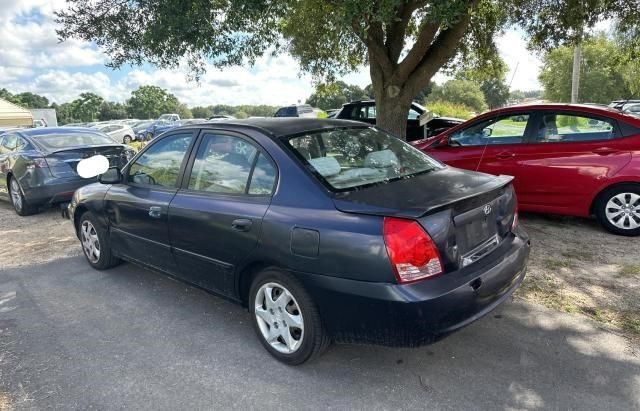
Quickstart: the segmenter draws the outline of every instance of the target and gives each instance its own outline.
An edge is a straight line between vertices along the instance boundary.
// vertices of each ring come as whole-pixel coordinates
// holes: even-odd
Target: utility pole
[[[578,103],[579,93],[580,72],[581,60],[581,38],[576,44],[574,49],[573,64],[572,80],[571,97],[571,103]]]

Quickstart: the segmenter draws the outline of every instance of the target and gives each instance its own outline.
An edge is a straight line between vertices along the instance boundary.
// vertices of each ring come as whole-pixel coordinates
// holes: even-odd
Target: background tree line
[[[208,118],[214,115],[224,114],[240,118],[246,118],[252,116],[268,117],[273,115],[278,107],[263,105],[212,105],[205,107],[198,106],[191,109],[179,101],[177,97],[166,90],[156,86],[142,86],[132,92],[130,98],[123,103],[106,100],[97,94],[89,92],[81,93],[79,97],[73,101],[60,104],[54,102],[50,103],[46,97],[29,92],[23,92],[14,94],[5,88],[0,89],[0,98],[1,98],[26,108],[35,109],[51,108],[56,110],[59,124],[65,124],[79,122],[104,121],[130,118],[145,119],[154,119],[165,113],[177,113],[183,118]]]

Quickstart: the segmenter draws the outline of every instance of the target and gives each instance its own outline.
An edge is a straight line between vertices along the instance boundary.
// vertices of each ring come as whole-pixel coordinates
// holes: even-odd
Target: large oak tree
[[[78,38],[96,42],[112,59],[111,65],[117,67],[125,63],[139,64],[146,61],[161,67],[175,67],[181,62],[189,64],[193,73],[198,74],[210,63],[219,67],[250,64],[265,53],[288,52],[297,57],[303,70],[310,72],[320,80],[329,80],[365,64],[369,66],[374,95],[378,103],[378,125],[401,136],[405,135],[406,117],[411,101],[438,71],[459,61],[471,59],[478,65],[489,65],[496,54],[495,35],[509,23],[521,24],[532,36],[534,46],[542,48],[552,44],[574,41],[577,33],[604,17],[627,17],[634,21],[635,9],[628,7],[628,0],[68,0],[69,7],[58,14],[61,39]]]

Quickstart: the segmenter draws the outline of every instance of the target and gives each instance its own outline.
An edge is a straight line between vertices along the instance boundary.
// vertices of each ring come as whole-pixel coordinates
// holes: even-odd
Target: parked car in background
[[[276,119],[272,118],[196,125],[173,129],[151,142],[123,169],[112,168],[100,177],[101,183],[78,189],[68,209],[88,263],[98,270],[116,265],[123,258],[154,268],[248,306],[257,336],[268,352],[286,364],[300,364],[321,353],[332,340],[400,346],[415,346],[432,342],[480,318],[509,298],[524,278],[530,245],[526,233],[517,224],[517,200],[509,177],[496,177],[448,167],[381,130],[356,122],[320,119]]]
[[[283,107],[278,109],[274,115],[274,117],[296,117],[317,118],[317,114],[314,110],[314,108],[307,104],[299,104]]]
[[[97,180],[93,179],[82,179],[76,172],[76,166],[82,159],[95,154],[101,154],[108,158],[111,165],[121,167],[136,153],[126,146],[114,143],[110,137],[96,130],[84,128],[48,127],[41,128],[14,130],[0,134],[0,198],[11,201],[17,214],[24,216],[35,213],[40,205],[64,202],[69,201],[75,189]]]
[[[424,126],[420,125],[419,117],[427,110],[418,103],[412,102],[407,118],[407,122],[406,141],[413,141],[436,135],[452,127],[464,122],[464,120],[455,118],[443,117],[434,117]],[[354,120],[376,125],[376,104],[374,100],[364,100],[362,101],[355,101],[345,104],[333,118]]]
[[[149,141],[154,138],[158,134],[158,129],[166,129],[166,127],[175,127],[174,123],[163,120],[154,120],[149,123],[136,134],[138,140],[143,141]]]
[[[34,119],[33,122],[33,127],[38,128],[43,127],[47,127],[47,124],[45,120],[43,119]]]
[[[640,103],[636,104],[627,105],[622,111],[623,113],[631,115],[638,117],[640,117]]]
[[[609,107],[613,108],[620,111],[624,111],[626,107],[631,105],[640,104],[640,100],[634,99],[627,99],[625,100],[618,100],[612,101],[609,105]]]
[[[106,123],[108,124],[100,124],[93,127],[106,134],[118,143],[128,144],[132,141],[136,139],[136,135],[132,128],[124,124]]]
[[[159,116],[158,120],[161,120],[169,122],[173,122],[181,120],[180,116],[178,114],[172,113],[174,114],[163,114]]]
[[[161,134],[169,130],[179,126],[195,124],[204,123],[208,121],[205,119],[186,119],[173,122],[169,122],[157,123],[149,127],[145,131],[145,140],[149,141]]]
[[[415,142],[416,146],[436,158],[452,166],[499,175],[504,174],[513,176],[521,210],[585,217],[595,214],[601,225],[612,233],[631,236],[640,235],[640,119],[609,108],[604,108],[588,105],[544,104],[540,105],[513,106],[489,112],[451,129],[431,140]],[[522,118],[526,121],[515,121]]]

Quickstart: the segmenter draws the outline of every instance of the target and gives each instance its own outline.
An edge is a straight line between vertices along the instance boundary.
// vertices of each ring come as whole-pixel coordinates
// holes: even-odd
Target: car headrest
[[[319,157],[308,160],[310,165],[323,177],[327,177],[339,174],[341,170],[341,167],[338,161],[333,157]]]
[[[399,161],[395,153],[388,149],[379,151],[372,152],[367,154],[364,161],[364,166],[372,168],[383,168],[395,166],[399,166]]]

